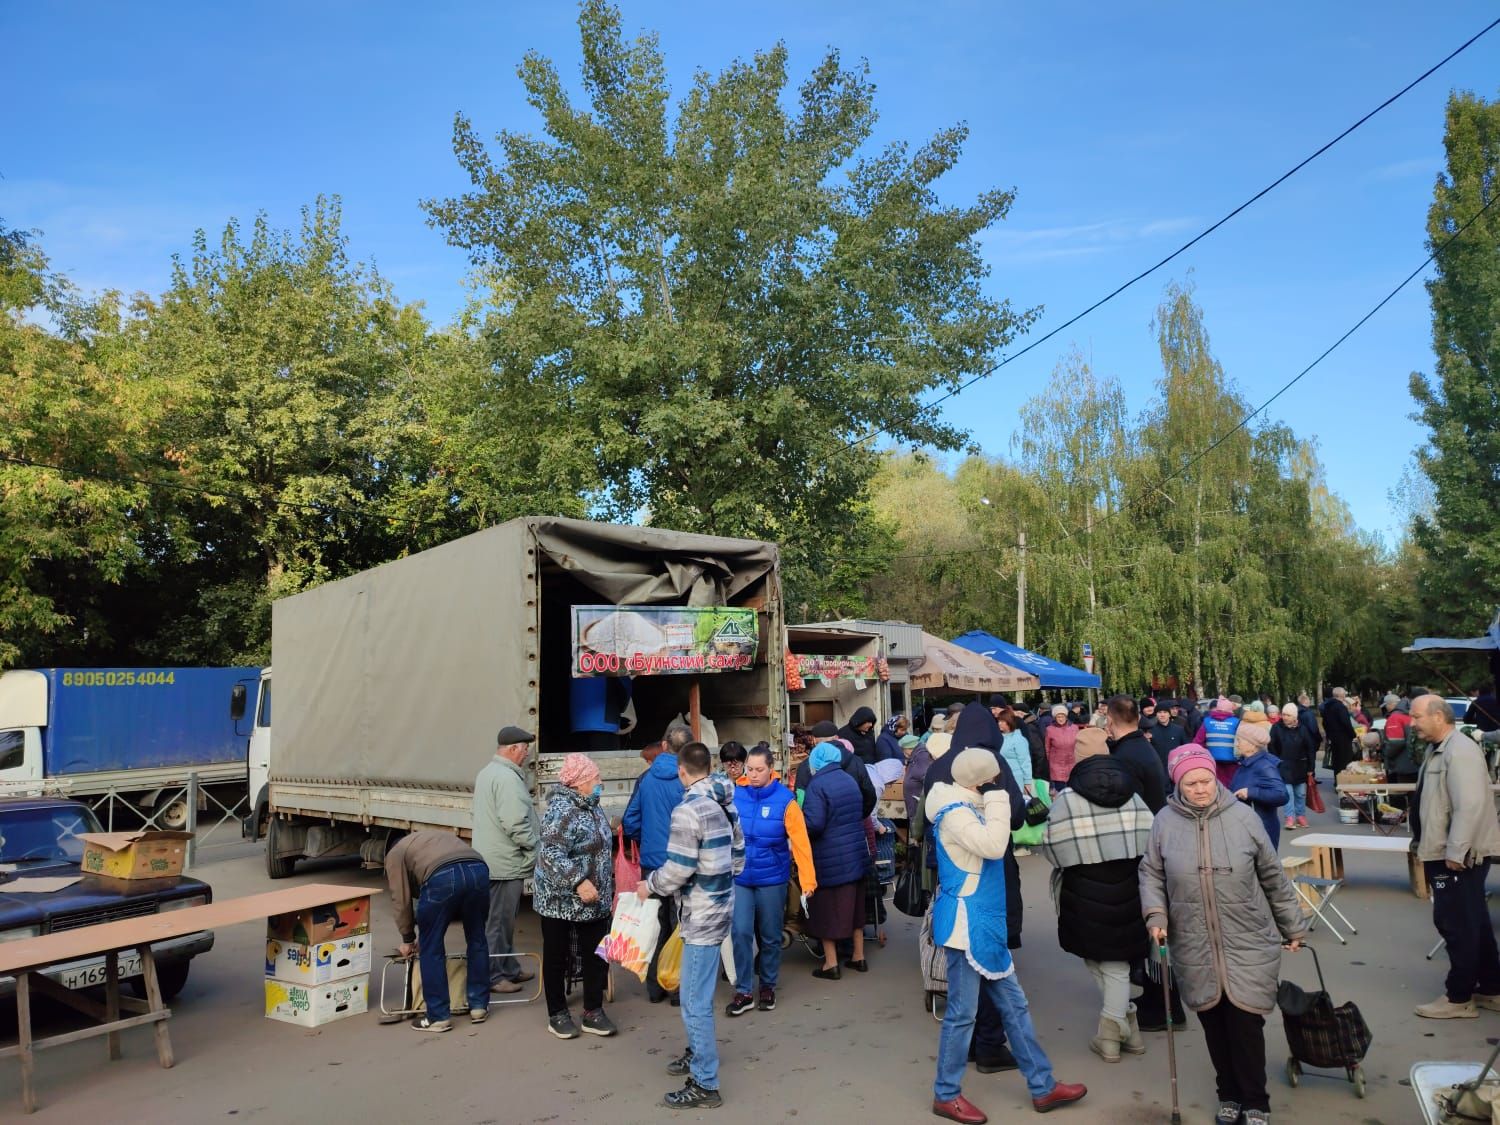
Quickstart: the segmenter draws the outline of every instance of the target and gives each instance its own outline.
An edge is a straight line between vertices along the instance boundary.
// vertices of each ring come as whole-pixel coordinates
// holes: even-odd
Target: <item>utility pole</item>
[[[1017,621],[1015,642],[1018,647],[1025,648],[1024,620],[1025,615],[1026,581],[1026,536],[1023,528],[1018,533],[1018,549],[1019,555],[1017,597]]]

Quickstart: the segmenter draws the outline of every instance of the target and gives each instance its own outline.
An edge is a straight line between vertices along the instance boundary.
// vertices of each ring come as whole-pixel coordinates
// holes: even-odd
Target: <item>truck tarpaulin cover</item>
[[[277,704],[273,741],[274,778],[366,780],[469,787],[502,726],[512,722],[535,729],[539,696],[538,565],[543,559],[563,569],[605,603],[720,605],[744,592],[779,566],[775,544],[553,518],[530,517],[506,523],[274,603],[273,650]],[[566,634],[548,643],[568,645]]]

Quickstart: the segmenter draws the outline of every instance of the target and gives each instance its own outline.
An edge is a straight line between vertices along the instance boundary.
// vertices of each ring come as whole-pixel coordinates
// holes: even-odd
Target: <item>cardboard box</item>
[[[1338,773],[1336,779],[1336,786],[1366,786],[1383,784],[1386,780],[1384,771],[1378,769],[1374,770],[1366,769],[1347,769]]]
[[[287,943],[307,945],[316,945],[370,932],[370,897],[362,896],[333,904],[269,917],[267,937]]]
[[[155,830],[141,830],[133,832],[87,833],[78,835],[85,845],[81,866],[85,873],[130,880],[175,877],[182,873],[186,857],[186,844],[192,835],[186,832]]]
[[[283,942],[273,938],[267,938],[265,957],[265,977],[279,981],[307,985],[318,985],[348,977],[369,973],[372,961],[372,938],[368,933],[328,942],[313,944]]]
[[[313,986],[269,980],[265,981],[265,1013],[267,1018],[307,1027],[317,1027],[351,1016],[363,1014],[368,1010],[368,973]]]

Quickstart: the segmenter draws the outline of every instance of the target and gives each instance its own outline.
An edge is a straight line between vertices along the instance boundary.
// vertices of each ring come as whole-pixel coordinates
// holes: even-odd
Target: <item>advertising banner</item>
[[[572,610],[572,674],[573,678],[717,673],[749,669],[754,665],[758,643],[758,617],[754,609],[730,607],[621,606],[574,606]]]

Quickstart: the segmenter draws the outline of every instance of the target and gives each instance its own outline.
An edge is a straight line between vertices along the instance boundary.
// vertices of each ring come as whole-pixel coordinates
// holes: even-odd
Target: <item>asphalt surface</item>
[[[169,1072],[158,1068],[148,1027],[123,1033],[124,1059],[108,1063],[102,1038],[68,1045],[38,1054],[39,1121],[436,1122],[660,1122],[678,1115],[656,1103],[678,1083],[662,1070],[684,1042],[678,1009],[647,1004],[642,985],[616,971],[618,994],[608,1009],[622,1031],[618,1038],[559,1041],[547,1034],[542,1001],[493,1009],[488,1024],[473,1028],[462,1017],[448,1035],[423,1035],[401,1024],[382,1026],[373,1012],[310,1030],[263,1018],[263,935],[257,925],[219,931],[213,952],[197,960],[169,1024],[177,1062]],[[887,948],[870,947],[871,972],[825,983],[809,976],[816,962],[798,945],[786,953],[777,1011],[726,1019],[727,983],[716,996],[724,1104],[710,1119],[725,1125],[797,1120],[928,1121],[939,1024],[925,1010],[916,960],[916,923],[892,911]],[[1376,1036],[1365,1065],[1369,1094],[1360,1101],[1342,1074],[1307,1075],[1294,1091],[1282,1073],[1287,1049],[1279,1015],[1267,1020],[1267,1047],[1275,1120],[1296,1122],[1403,1123],[1421,1120],[1406,1076],[1415,1060],[1481,1060],[1487,1037],[1500,1036],[1500,1013],[1482,1013],[1478,1020],[1431,1022],[1414,1018],[1410,1009],[1440,993],[1446,958],[1423,959],[1435,940],[1429,906],[1410,895],[1402,858],[1346,854],[1348,884],[1337,900],[1359,929],[1346,948],[1321,931],[1315,936],[1334,1001],[1356,1000]],[[1048,865],[1039,855],[1021,859],[1026,899],[1024,946],[1016,958],[1041,1041],[1060,1079],[1087,1083],[1090,1095],[1056,1119],[1129,1124],[1169,1121],[1170,1094],[1165,1035],[1148,1035],[1148,1054],[1108,1065],[1087,1050],[1099,1010],[1096,991],[1081,961],[1059,951],[1047,890]],[[272,888],[256,846],[233,843],[203,850],[195,873],[224,898]],[[1176,1038],[1183,1120],[1210,1121],[1215,1107],[1212,1072],[1196,1022]],[[997,1121],[1029,1119],[1033,1114],[1019,1074],[981,1076],[970,1070],[963,1092]],[[381,874],[333,861],[299,866],[295,879],[381,888]],[[0,1121],[20,1118],[18,1063],[0,1059]],[[83,1026],[82,1017],[43,1003],[36,1018],[38,1036]],[[393,951],[397,939],[384,895],[375,899],[376,953]],[[1283,974],[1306,985],[1316,982],[1310,957],[1287,954]],[[14,1004],[0,1002],[0,1042],[15,1043]],[[536,919],[525,913],[518,945],[538,949]],[[1369,828],[1340,827],[1326,814],[1314,827],[1366,834]],[[379,995],[378,974],[372,976],[372,1008]],[[1284,838],[1282,855],[1302,854]],[[462,948],[455,928],[448,947]]]

